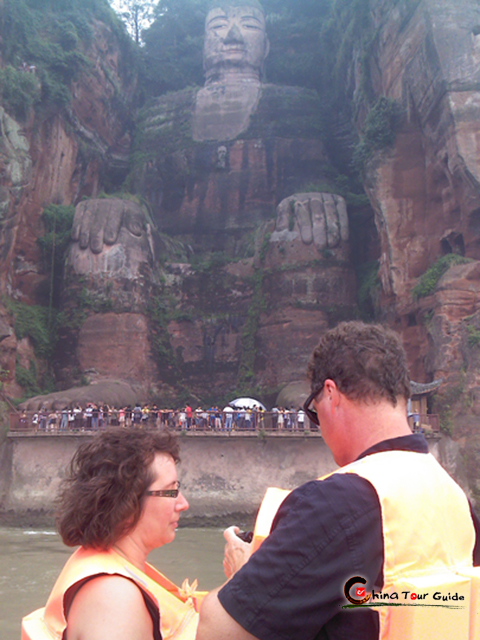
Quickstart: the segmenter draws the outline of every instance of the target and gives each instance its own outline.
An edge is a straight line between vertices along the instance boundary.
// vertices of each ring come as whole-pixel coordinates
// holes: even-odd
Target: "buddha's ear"
[[[265,33],[265,52],[264,59],[266,59],[269,53],[270,49],[270,43],[267,35]]]

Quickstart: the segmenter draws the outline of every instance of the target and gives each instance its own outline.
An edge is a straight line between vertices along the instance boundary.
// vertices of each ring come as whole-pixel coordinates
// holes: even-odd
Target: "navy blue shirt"
[[[314,640],[373,640],[378,638],[378,613],[369,609],[341,610],[345,603],[344,588],[346,580],[357,575],[363,576],[377,591],[382,589],[383,561],[384,555],[380,505],[376,491],[368,481],[353,474],[335,474],[324,480],[308,482],[292,492],[282,504],[272,524],[272,533],[244,567],[220,590],[218,597],[223,607],[243,628],[261,640]],[[417,434],[384,441],[365,451],[361,457],[381,451],[404,450],[428,453],[428,445],[423,436]]]

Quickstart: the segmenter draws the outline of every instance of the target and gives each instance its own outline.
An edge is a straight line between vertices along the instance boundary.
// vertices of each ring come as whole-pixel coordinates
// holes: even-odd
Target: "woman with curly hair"
[[[68,560],[57,581],[45,607],[24,618],[22,626],[22,640],[103,640],[108,637],[117,640],[158,640],[170,638],[194,638],[198,619],[195,594],[180,589],[147,563],[147,556],[154,549],[174,540],[181,512],[189,508],[188,502],[180,491],[176,467],[179,457],[178,443],[173,435],[165,431],[130,431],[119,429],[102,432],[78,449],[72,461],[58,500],[57,526],[64,543],[69,546],[81,545]]]

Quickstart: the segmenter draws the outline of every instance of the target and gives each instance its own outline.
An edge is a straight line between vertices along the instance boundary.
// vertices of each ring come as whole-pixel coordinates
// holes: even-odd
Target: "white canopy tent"
[[[242,397],[234,400],[229,403],[230,406],[236,408],[251,408],[258,407],[266,411],[266,408],[260,401],[253,398],[246,397]]]

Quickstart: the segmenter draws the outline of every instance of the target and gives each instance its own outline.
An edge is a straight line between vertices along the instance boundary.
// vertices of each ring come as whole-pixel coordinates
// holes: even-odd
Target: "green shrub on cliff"
[[[8,64],[4,69],[0,69],[0,91],[2,106],[18,120],[24,120],[27,116],[31,108],[39,102],[41,96],[40,89],[40,85],[36,77],[32,74],[19,71]]]
[[[15,377],[16,381],[23,389],[26,397],[31,397],[40,394],[40,388],[38,384],[36,367],[34,362],[31,360],[29,369],[21,365],[17,362],[15,370]]]
[[[397,132],[403,118],[403,110],[400,104],[392,99],[381,96],[369,112],[366,118],[362,138],[355,148],[352,161],[354,166],[361,172],[365,169],[366,164],[375,151],[381,150],[389,147],[394,144]]]
[[[63,277],[66,253],[70,244],[71,232],[75,209],[74,205],[55,205],[51,204],[46,207],[42,214],[42,218],[45,230],[45,234],[37,239],[38,244],[42,250],[44,266],[43,267],[45,272],[50,274],[49,283],[49,293],[48,297],[50,306],[58,302],[54,298],[54,293],[59,296]]]
[[[412,296],[417,299],[431,295],[434,291],[440,279],[452,265],[469,263],[471,260],[460,255],[451,253],[441,257],[422,275],[417,283],[412,290]]]
[[[0,32],[3,62],[10,66],[8,77],[2,84],[8,88],[8,92],[2,87],[3,104],[12,114],[24,117],[30,107],[39,104],[51,110],[59,110],[71,100],[70,88],[80,72],[88,69],[90,62],[84,54],[85,49],[93,39],[93,19],[104,21],[117,36],[120,42],[130,42],[123,26],[106,0],[4,0],[1,5],[0,20]]]
[[[55,325],[48,308],[37,305],[30,305],[11,299],[5,298],[4,303],[7,308],[14,316],[14,330],[18,339],[29,337],[34,347],[35,353],[39,358],[51,358],[55,344]]]

